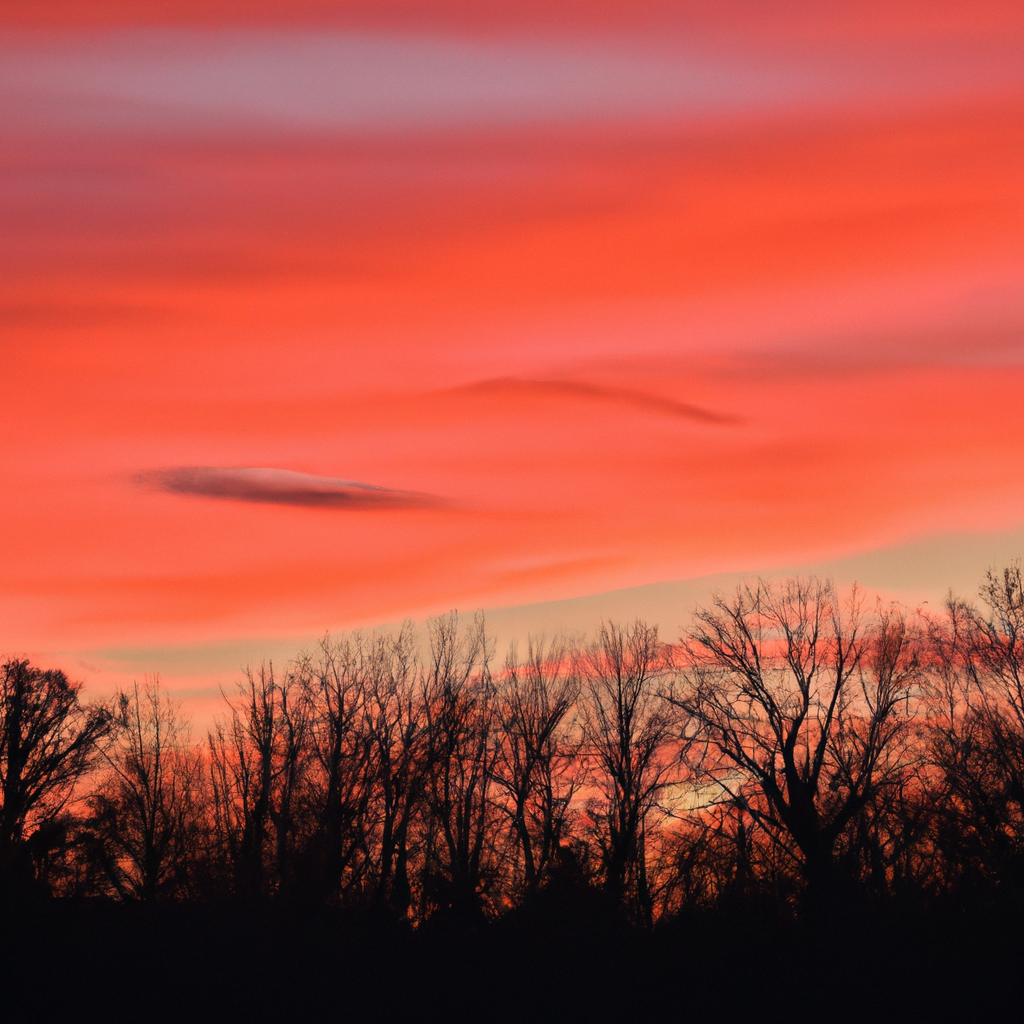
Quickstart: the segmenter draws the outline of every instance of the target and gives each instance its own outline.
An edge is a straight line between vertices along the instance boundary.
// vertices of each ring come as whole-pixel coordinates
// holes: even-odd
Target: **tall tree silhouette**
[[[551,864],[557,861],[573,797],[581,781],[582,772],[578,771],[579,739],[567,728],[579,698],[580,682],[565,641],[557,640],[548,645],[529,639],[526,658],[520,661],[515,645],[511,646],[497,690],[496,711],[500,734],[493,770],[494,781],[505,794],[500,806],[504,809],[517,843],[525,891],[535,892]]]
[[[195,845],[199,824],[198,792],[202,768],[199,752],[191,743],[188,723],[182,716],[180,702],[171,701],[161,687],[157,677],[117,694],[113,702],[112,737],[103,754],[107,770],[89,799],[92,810],[90,827],[99,844],[98,855],[111,886],[121,897],[150,900],[162,895],[188,895],[188,869],[197,852]]]
[[[984,607],[950,596],[942,617],[931,623],[934,689],[931,709],[931,755],[939,773],[934,783],[938,842],[947,858],[947,870],[963,879],[1009,882],[1024,889],[1024,582],[1019,562],[997,572],[989,570],[979,592]]]
[[[416,816],[420,813],[425,784],[424,767],[427,745],[425,709],[419,684],[419,668],[415,652],[415,639],[410,625],[406,623],[397,634],[375,636],[374,671],[369,675],[364,688],[363,722],[368,748],[369,764],[374,792],[373,825],[375,836],[374,899],[379,905],[389,906],[403,918],[411,910],[413,894],[410,876],[410,862]]]
[[[711,608],[698,610],[683,640],[687,665],[683,692],[673,699],[687,715],[706,744],[696,768],[707,784],[743,811],[798,864],[806,880],[811,900],[831,899],[841,882],[837,854],[841,836],[879,791],[898,780],[906,764],[911,690],[919,675],[918,650],[902,612],[885,608],[870,619],[864,615],[859,590],[842,603],[830,581],[791,579],[778,584],[761,580],[740,586],[731,600],[718,595]]]
[[[316,821],[311,839],[315,852],[315,871],[319,874],[321,890],[330,898],[336,898],[347,888],[358,885],[369,868],[369,818],[373,789],[370,738],[365,727],[365,711],[371,680],[387,671],[388,653],[381,637],[368,639],[358,634],[336,640],[324,639],[313,657],[304,660],[299,673],[309,722],[309,746],[313,770],[308,774],[309,798]]]
[[[9,891],[29,886],[34,880],[31,845],[46,846],[47,831],[54,826],[81,778],[95,763],[99,743],[110,728],[110,711],[98,705],[83,705],[80,699],[81,684],[69,681],[63,671],[38,669],[25,660],[11,659],[0,667],[0,874],[0,885]]]
[[[256,673],[249,669],[236,697],[228,701],[229,713],[208,735],[207,756],[211,796],[211,827],[237,892],[250,898],[271,893],[286,885],[294,835],[294,803],[303,778],[305,724],[298,686],[290,673],[278,679],[272,665],[262,665]]]
[[[424,710],[429,740],[426,750],[426,800],[428,809],[425,860],[426,884],[423,898],[458,916],[473,916],[481,911],[490,867],[488,860],[493,837],[490,793],[497,742],[493,681],[490,672],[491,644],[481,615],[462,631],[455,612],[429,622],[430,660],[424,671]]]
[[[667,667],[665,646],[659,641],[657,628],[638,621],[628,628],[604,623],[594,641],[578,650],[575,661],[582,680],[582,718],[591,783],[601,795],[593,803],[598,840],[601,844],[606,887],[616,897],[622,899],[639,920],[650,925],[653,912],[651,882],[648,876],[648,849],[660,799],[675,779],[678,770],[676,712],[659,691]]]

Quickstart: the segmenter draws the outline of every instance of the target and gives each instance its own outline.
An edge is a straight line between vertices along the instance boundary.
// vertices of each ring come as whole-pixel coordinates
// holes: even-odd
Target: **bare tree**
[[[515,645],[511,646],[497,691],[496,712],[501,735],[494,763],[493,778],[505,797],[501,805],[507,816],[517,844],[525,891],[534,892],[558,856],[572,800],[580,781],[578,766],[579,741],[567,728],[579,696],[580,682],[571,660],[568,645],[559,639],[549,645],[529,639],[526,659],[520,662]]]
[[[396,635],[375,637],[375,670],[367,679],[364,691],[363,721],[369,748],[370,768],[374,790],[375,864],[374,901],[389,906],[402,917],[407,916],[412,905],[410,866],[414,822],[421,808],[425,782],[423,769],[427,743],[425,709],[419,686],[414,634],[408,622]]]
[[[334,640],[325,637],[314,654],[302,660],[298,671],[310,724],[310,750],[314,768],[309,777],[311,803],[316,824],[311,839],[315,849],[314,866],[323,894],[333,899],[360,883],[369,866],[369,813],[372,796],[371,743],[363,725],[369,682],[386,670],[387,652],[381,638],[370,638],[359,634]]]
[[[879,792],[898,781],[906,767],[910,699],[919,674],[918,651],[904,616],[897,608],[882,609],[868,621],[858,589],[841,603],[830,581],[791,579],[778,584],[761,580],[740,586],[731,600],[718,595],[710,609],[697,610],[692,627],[684,637],[686,691],[672,699],[688,716],[705,745],[696,767],[702,780],[744,812],[799,865],[814,899],[836,893],[837,851],[841,836]]]
[[[108,770],[89,800],[92,809],[91,830],[98,838],[98,854],[108,880],[120,897],[151,900],[161,895],[186,892],[188,867],[196,852],[194,844],[198,825],[197,788],[201,772],[200,753],[191,745],[189,725],[182,715],[180,702],[169,700],[156,677],[148,680],[140,691],[138,684],[114,697],[112,717],[113,729],[112,741],[103,752]]]
[[[47,830],[53,828],[74,792],[77,783],[95,765],[99,744],[110,729],[110,711],[98,705],[82,705],[80,698],[81,684],[69,681],[63,671],[34,668],[26,659],[6,661],[0,668],[0,795],[0,883],[15,890],[34,881],[31,843],[44,847]]]
[[[931,757],[939,775],[933,782],[938,843],[945,856],[947,872],[955,876],[969,874],[975,879],[1013,876],[1018,885],[1024,884],[1024,582],[1019,562],[997,572],[989,571],[980,590],[983,608],[950,595],[943,616],[932,622],[930,634],[934,686],[929,718],[931,725]]]
[[[496,748],[493,685],[489,668],[492,644],[487,637],[483,618],[479,614],[468,628],[461,632],[456,612],[429,621],[430,661],[424,673],[424,701],[428,738],[425,763],[427,816],[424,900],[432,899],[439,908],[460,915],[474,915],[482,910],[485,891],[492,872],[488,859],[492,837],[490,792]]]
[[[599,795],[593,802],[598,837],[602,850],[606,888],[629,908],[642,923],[651,924],[654,904],[648,872],[648,845],[662,812],[659,802],[675,781],[678,768],[678,712],[660,693],[667,664],[665,646],[659,641],[657,628],[638,621],[627,629],[613,624],[603,624],[594,642],[577,651],[575,662],[583,683],[582,713],[586,755],[590,763],[590,782]]]
[[[304,765],[306,723],[294,678],[287,674],[279,683],[271,665],[263,665],[256,674],[249,669],[237,697],[229,701],[229,715],[208,734],[208,762],[213,830],[239,893],[253,897],[277,890],[288,881],[288,867],[294,840],[294,804]]]

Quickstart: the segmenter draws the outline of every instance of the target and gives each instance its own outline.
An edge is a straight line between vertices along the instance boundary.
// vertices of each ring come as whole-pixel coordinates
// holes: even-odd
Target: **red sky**
[[[7,3],[0,15],[0,339],[4,500],[0,508],[0,648],[44,657],[67,651],[109,674],[109,651],[263,642],[452,608],[529,604],[706,575],[820,563],[875,551],[898,551],[933,537],[1018,535],[1024,519],[1024,70],[1024,9],[1012,3],[681,4],[655,3]],[[286,470],[405,492],[394,500],[346,504],[350,491],[298,477],[232,476],[233,497],[215,493],[222,469]]]

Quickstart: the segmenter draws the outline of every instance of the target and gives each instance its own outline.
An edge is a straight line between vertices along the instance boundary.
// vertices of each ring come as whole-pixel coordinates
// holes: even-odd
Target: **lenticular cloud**
[[[438,503],[435,498],[421,493],[389,489],[364,483],[273,468],[223,467],[178,467],[139,474],[136,478],[137,483],[171,493],[249,502],[319,507],[363,509],[432,507]]]

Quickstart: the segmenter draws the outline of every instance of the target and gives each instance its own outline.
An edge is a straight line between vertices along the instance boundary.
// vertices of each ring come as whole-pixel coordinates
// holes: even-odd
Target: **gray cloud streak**
[[[478,382],[460,389],[465,392],[522,393],[567,398],[585,399],[619,403],[635,407],[645,411],[709,424],[728,425],[744,422],[739,417],[715,412],[693,404],[680,402],[633,389],[556,379],[528,379],[505,377]]]
[[[151,471],[137,474],[134,479],[137,484],[170,493],[244,502],[353,510],[429,508],[439,506],[442,502],[434,496],[417,492],[388,489],[360,482],[271,468],[193,466]]]

